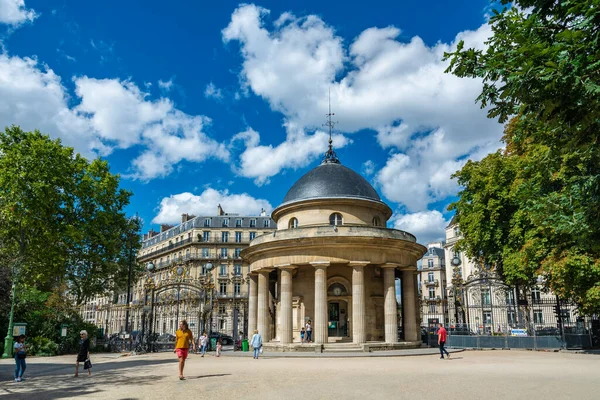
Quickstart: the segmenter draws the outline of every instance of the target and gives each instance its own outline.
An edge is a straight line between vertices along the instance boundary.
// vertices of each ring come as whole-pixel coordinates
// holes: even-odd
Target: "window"
[[[456,226],[453,228],[454,236],[459,236],[460,232],[460,230],[458,226]]]
[[[221,248],[221,258],[226,258],[228,255],[228,249],[226,248]]]
[[[226,306],[224,305],[219,305],[219,314],[225,314],[226,312]]]
[[[203,231],[203,241],[206,242],[210,241],[210,231]]]
[[[509,325],[514,326],[516,325],[516,313],[513,311],[509,311],[507,314],[507,321]]]
[[[204,227],[211,227],[211,218],[206,218],[204,221]]]
[[[294,229],[298,227],[298,220],[295,218],[291,218],[289,222],[289,229]]]
[[[242,225],[242,219],[236,219],[236,221],[235,226],[237,227],[241,227]]]
[[[428,268],[432,268],[434,267],[434,263],[433,259],[428,259]]]
[[[234,257],[236,258],[240,258],[241,249],[240,248],[236,248],[235,250],[234,248]]]
[[[191,242],[192,236],[192,232],[189,232],[188,235],[188,240],[190,240]]]
[[[270,225],[270,219],[265,219],[263,222],[263,227],[268,228]]]
[[[239,276],[242,274],[242,266],[240,264],[236,264],[235,266],[234,264],[234,275]]]
[[[373,217],[372,221],[372,225],[376,227],[380,227],[381,225],[381,221],[379,217],[375,216],[376,217]]]
[[[488,290],[483,290],[481,295],[482,301],[482,305],[488,305],[488,307],[491,303],[491,298],[490,291]]]
[[[207,248],[202,248],[202,257],[206,258],[209,257],[209,249]]]
[[[531,293],[532,301],[532,303],[537,304],[541,303],[541,293],[539,289],[533,289]]]
[[[535,324],[542,324],[544,323],[543,318],[543,314],[541,310],[534,310],[533,315],[533,319]]]
[[[226,276],[228,272],[227,269],[227,265],[223,264],[221,264],[220,267],[219,275],[222,276]]]
[[[252,240],[256,237],[256,232],[250,232],[249,235],[249,239]]]
[[[170,260],[170,256],[167,256],[166,259],[166,263],[169,264]]]
[[[437,305],[435,304],[430,304],[429,307],[429,313],[437,313]]]
[[[433,272],[429,272],[428,275],[428,281],[430,282],[434,282],[434,274]]]
[[[571,316],[569,310],[563,309],[561,311],[561,317],[563,324],[571,324]]]
[[[222,319],[220,321],[220,330],[224,331],[226,328],[226,321]]]
[[[250,222],[250,227],[256,227],[256,219],[251,219]]]
[[[484,312],[483,315],[483,323],[486,324],[492,324],[492,317],[491,312]]]
[[[227,283],[225,282],[221,282],[219,286],[219,293],[222,295],[226,295],[227,291]]]
[[[435,298],[435,289],[433,288],[429,288],[429,298],[431,299]]]
[[[224,218],[222,222],[222,226],[224,227],[228,227],[229,225],[229,218]]]
[[[343,225],[342,224],[342,215],[338,213],[335,213],[331,214],[329,219],[330,223],[330,225],[337,226]]]
[[[228,243],[228,232],[222,232],[222,242],[226,243],[227,241]]]
[[[509,305],[515,305],[515,298],[514,293],[512,290],[506,293],[506,304]]]
[[[241,243],[242,241],[242,232],[235,232],[235,242],[237,243]]]
[[[240,295],[241,291],[241,284],[238,282],[237,281],[234,285],[234,294],[236,295]]]

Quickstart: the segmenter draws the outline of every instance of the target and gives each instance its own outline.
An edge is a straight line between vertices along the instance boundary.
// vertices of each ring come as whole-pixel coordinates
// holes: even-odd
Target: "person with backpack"
[[[14,381],[17,383],[22,381],[22,378],[26,368],[26,348],[24,343],[25,339],[25,335],[20,335],[14,344],[14,357],[16,365],[15,372],[15,377]]]

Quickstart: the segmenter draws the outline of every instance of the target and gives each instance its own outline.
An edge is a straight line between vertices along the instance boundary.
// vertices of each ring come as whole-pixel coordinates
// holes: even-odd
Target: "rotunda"
[[[416,238],[408,232],[387,228],[386,223],[393,213],[390,207],[381,200],[376,190],[360,175],[341,164],[330,146],[322,163],[304,175],[289,189],[282,203],[272,213],[272,218],[278,224],[275,232],[255,238],[241,254],[250,267],[249,310],[248,324],[249,332],[258,329],[267,348],[286,351],[318,348],[327,343],[350,342],[361,348],[392,348],[416,346],[420,344],[417,299],[417,261],[426,253],[426,248],[416,242]],[[395,285],[396,278],[401,279],[404,342],[400,343],[398,336],[398,310]],[[300,344],[300,330],[310,321],[312,331],[312,344]]]

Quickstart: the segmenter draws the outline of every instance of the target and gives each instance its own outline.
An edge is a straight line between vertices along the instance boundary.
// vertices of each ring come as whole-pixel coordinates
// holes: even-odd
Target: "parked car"
[[[228,335],[223,334],[219,332],[213,332],[209,335],[209,339],[213,338],[217,339],[221,338],[221,341],[223,345],[233,345],[234,342],[232,337]]]
[[[163,333],[163,334],[158,336],[157,341],[160,342],[171,342],[175,341],[176,337],[177,336],[167,333]]]

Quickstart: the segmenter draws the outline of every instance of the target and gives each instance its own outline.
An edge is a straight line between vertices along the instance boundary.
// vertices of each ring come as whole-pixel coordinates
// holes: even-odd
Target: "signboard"
[[[511,329],[511,336],[528,336],[527,334],[527,330],[525,329]]]
[[[27,334],[26,333],[26,323],[14,323],[13,326],[13,336],[18,336]]]

